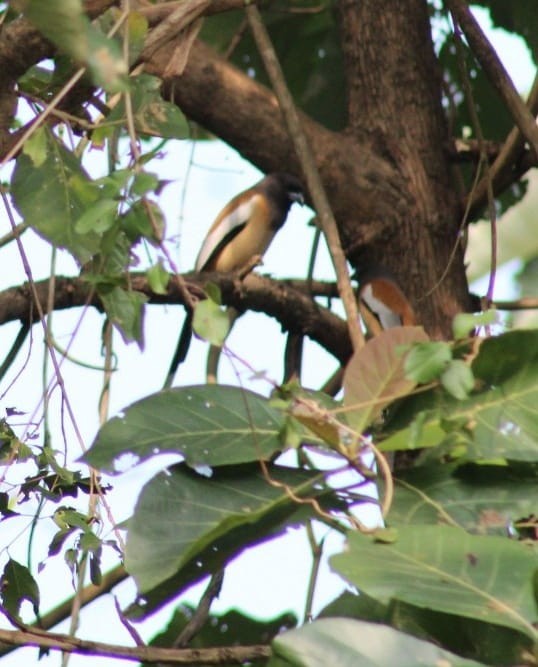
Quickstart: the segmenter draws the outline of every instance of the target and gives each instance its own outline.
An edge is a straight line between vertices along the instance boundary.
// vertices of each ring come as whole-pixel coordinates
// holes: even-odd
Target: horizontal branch
[[[139,647],[130,647],[80,639],[62,634],[48,632],[24,626],[24,629],[14,630],[0,629],[0,642],[7,644],[21,646],[33,646],[70,653],[129,660],[154,664],[163,663],[170,665],[207,665],[240,664],[269,657],[271,649],[265,645],[221,647],[198,649],[173,649],[143,646]]]
[[[99,585],[89,584],[82,589],[79,596],[79,600],[82,608],[103,595],[110,592],[115,586],[123,581],[129,576],[121,565],[114,568],[103,575]],[[40,617],[39,622],[29,627],[33,629],[37,628],[42,631],[50,629],[71,616],[74,597],[72,596],[58,605],[54,608]],[[0,657],[12,652],[18,648],[18,644],[4,644],[0,643]]]
[[[209,282],[215,283],[221,289],[223,305],[233,306],[240,311],[251,310],[264,313],[280,322],[284,330],[308,336],[345,364],[351,353],[351,346],[345,321],[314,301],[313,296],[338,297],[334,285],[326,283],[298,281],[278,281],[253,273],[241,280],[236,274],[207,273],[203,274],[189,273],[184,276],[192,293],[199,297],[204,295],[204,286]],[[102,305],[97,295],[92,296],[90,284],[81,277],[57,277],[55,281],[54,310],[62,310],[89,305],[102,311]],[[0,325],[11,321],[34,322],[37,316],[28,283],[0,291]],[[146,295],[150,304],[185,304],[176,280],[170,280],[167,293],[163,295],[153,293],[143,273],[132,273],[129,280],[132,289]],[[47,308],[50,285],[48,279],[35,283],[39,300],[43,309]]]
[[[538,298],[525,297],[520,299],[511,301],[496,301],[491,305],[499,310],[511,311],[530,310],[538,309]]]

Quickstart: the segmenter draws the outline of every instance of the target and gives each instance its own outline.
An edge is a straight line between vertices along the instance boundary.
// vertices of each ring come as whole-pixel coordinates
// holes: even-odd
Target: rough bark
[[[264,313],[280,322],[284,330],[310,337],[344,364],[350,356],[352,349],[345,321],[312,299],[311,294],[330,298],[336,296],[334,285],[315,282],[311,285],[300,281],[276,281],[254,273],[240,280],[236,274],[204,273],[184,275],[190,289],[201,296],[208,281],[220,287],[223,305],[232,306],[241,312],[251,310]],[[53,306],[55,310],[69,309],[86,305],[102,310],[102,304],[88,282],[81,278],[55,277]],[[37,321],[38,314],[29,285],[13,287],[0,292],[0,325],[13,321],[32,323]],[[184,299],[177,282],[173,278],[169,281],[167,293],[162,295],[153,292],[144,274],[132,273],[130,277],[130,287],[147,296],[149,304],[183,304]],[[43,311],[48,309],[50,284],[48,280],[35,282],[36,293]]]
[[[386,265],[398,278],[428,331],[435,337],[449,336],[453,314],[470,308],[461,244],[458,240],[461,213],[455,189],[450,182],[449,161],[445,149],[448,138],[441,105],[440,81],[430,35],[426,0],[404,0],[396,7],[391,2],[342,0],[337,3],[348,86],[348,125],[343,133],[331,132],[304,115],[303,121],[338,224],[348,259],[355,269],[370,263]],[[297,174],[299,168],[272,93],[218,56],[207,46],[197,41],[191,52],[187,66],[181,74],[164,80],[164,94],[175,101],[187,115],[235,147],[244,156],[265,171],[285,168]],[[147,65],[149,72],[162,77],[169,60],[169,49],[157,52]]]
[[[348,125],[342,133],[331,132],[304,115],[303,122],[315,152],[315,158],[330,199],[348,259],[355,269],[370,263],[382,263],[394,272],[428,331],[436,337],[450,336],[450,323],[454,313],[471,308],[463,264],[463,251],[458,241],[461,213],[458,194],[450,181],[447,136],[441,104],[440,82],[431,39],[426,0],[403,0],[396,5],[388,0],[337,0],[336,4],[348,89]],[[196,42],[183,74],[164,79],[163,92],[180,106],[186,114],[239,150],[244,156],[265,171],[285,168],[297,174],[298,164],[271,92],[226,62],[204,44]],[[13,80],[40,58],[51,55],[52,49],[23,18],[7,25],[0,36],[0,64],[4,73],[5,109],[9,108]],[[169,62],[170,45],[147,62],[148,71],[162,78]],[[109,0],[93,0],[85,5],[96,14],[113,3]],[[227,0],[218,6],[224,9],[238,5],[235,0]],[[1,114],[0,121],[9,115],[7,111]]]

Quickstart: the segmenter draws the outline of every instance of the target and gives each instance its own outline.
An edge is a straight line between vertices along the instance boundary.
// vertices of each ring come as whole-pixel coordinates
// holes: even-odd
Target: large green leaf
[[[523,655],[532,653],[533,647],[529,638],[510,628],[494,625],[477,620],[422,608],[394,600],[385,605],[372,599],[362,591],[358,594],[346,591],[322,610],[319,617],[342,617],[385,624],[403,632],[428,641],[464,657],[495,665],[509,665],[520,664],[523,660]]]
[[[398,530],[398,539],[390,544],[376,542],[375,537],[355,533],[350,535],[347,552],[331,557],[331,565],[350,582],[370,596],[386,604],[393,598],[416,606],[440,611],[513,628],[526,635],[534,641],[538,641],[538,633],[533,626],[537,614],[533,591],[533,576],[538,566],[537,552],[525,544],[496,536],[480,537],[470,535],[461,529],[445,526],[408,526]]]
[[[536,474],[527,474],[511,466],[479,465],[467,465],[459,468],[454,465],[444,465],[439,463],[397,473],[395,495],[387,521],[392,524],[441,524],[451,521],[473,533],[493,533],[505,535],[512,523],[536,511],[538,479]]]
[[[405,347],[418,342],[424,342],[429,339],[421,327],[396,327],[383,332],[369,341],[360,349],[354,353],[346,368],[344,376],[344,406],[348,409],[346,413],[349,425],[360,433],[378,417],[386,406],[397,398],[409,392],[416,384],[415,380],[409,379],[404,371]]]
[[[17,159],[12,182],[11,191],[16,206],[21,216],[42,236],[58,247],[66,248],[82,263],[86,263],[99,248],[100,237],[95,232],[79,233],[76,229],[76,223],[85,212],[89,203],[85,198],[80,185],[90,186],[91,182],[87,174],[74,155],[63,146],[51,133],[46,132],[46,156],[36,164],[27,154],[21,153]]]
[[[465,667],[478,666],[480,663],[456,656],[432,644],[405,634],[386,626],[343,618],[326,618],[285,633],[273,640],[273,654],[266,667],[386,667],[391,664],[400,667],[417,667],[417,665],[438,667],[445,665],[452,667]]]
[[[252,392],[240,388],[222,385],[208,385],[176,388],[159,392],[137,402],[125,409],[122,416],[113,418],[102,427],[84,459],[94,467],[114,472],[120,458],[127,454],[135,455],[138,463],[157,454],[175,452],[184,456],[190,466],[206,465],[215,466],[267,459],[282,449],[278,435],[283,423],[282,413],[271,407],[267,399]]]
[[[267,478],[258,465],[252,464],[221,467],[214,470],[211,476],[200,474],[181,464],[156,476],[145,486],[137,503],[134,515],[128,524],[125,567],[136,580],[139,590],[148,591],[175,575],[179,570],[195,558],[199,560],[198,567],[199,576],[203,576],[206,571],[201,555],[212,545],[216,552],[222,550],[217,541],[248,527],[249,541],[243,544],[239,538],[235,540],[235,553],[249,544],[256,544],[278,523],[295,512],[297,508],[297,497],[314,497],[327,494],[323,474],[279,467],[270,465]]]
[[[112,92],[125,89],[127,69],[119,45],[113,40],[106,37],[97,26],[91,23],[85,14],[81,0],[32,0],[23,0],[25,17],[29,19],[43,35],[79,64],[87,66],[92,73],[95,83]]]

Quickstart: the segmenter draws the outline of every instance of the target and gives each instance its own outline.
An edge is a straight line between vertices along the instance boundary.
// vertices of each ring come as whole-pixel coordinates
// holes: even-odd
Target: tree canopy
[[[537,665],[538,332],[529,318],[537,307],[538,244],[532,210],[533,170],[538,160],[538,77],[528,92],[517,90],[476,16],[486,8],[493,24],[523,41],[536,65],[538,14],[529,0],[444,1],[246,0],[14,0],[0,4],[0,138],[3,266],[17,266],[20,283],[5,279],[0,292],[0,324],[4,352],[0,372],[2,397],[0,518],[7,529],[0,566],[1,660],[15,650],[73,653],[146,664],[367,665]],[[300,180],[313,216],[305,275],[262,275],[250,266],[232,273],[178,271],[178,227],[164,203],[170,179],[161,166],[166,155],[184,156],[183,196],[188,196],[192,145],[223,140],[262,173],[286,171]],[[252,551],[259,562],[259,581],[290,574],[266,571],[262,546],[299,530],[304,537],[304,615],[290,614],[287,599],[272,619],[234,609],[218,614],[212,605],[240,556]],[[170,388],[147,369],[167,365],[175,352],[165,347],[157,314],[172,305],[183,307],[198,336],[209,342],[208,375],[217,373],[219,350],[234,361],[236,383],[185,384],[181,365]],[[230,309],[264,314],[284,332],[283,369],[254,366],[248,352],[228,343]],[[408,304],[412,321],[384,329],[366,309],[362,291],[370,275],[388,277]],[[107,613],[130,640],[106,642],[76,630],[85,606],[129,580],[129,599]],[[313,387],[303,379],[315,345],[333,359],[326,381]],[[341,593],[319,610],[314,603],[321,568],[328,566],[341,583]],[[127,367],[139,377],[118,411],[111,410],[111,391]],[[499,264],[516,259],[508,271],[518,292],[510,301],[497,298]],[[67,601],[54,608],[42,593],[52,572]],[[261,324],[251,338],[263,356],[278,344]],[[315,274],[322,239],[332,262],[330,279]],[[62,311],[73,314],[67,336],[57,330]],[[196,605],[183,603],[193,585],[204,585]],[[146,637],[145,625],[158,616],[166,626]],[[470,278],[487,277],[483,293],[472,293]],[[118,493],[129,474],[134,480],[128,500]],[[85,373],[99,378],[99,388],[90,396]],[[122,521],[122,502],[133,505],[132,515]],[[57,633],[54,626],[68,618],[69,632]],[[179,245],[193,228],[185,221]],[[43,275],[43,255],[52,257]],[[501,326],[497,312],[509,313]]]

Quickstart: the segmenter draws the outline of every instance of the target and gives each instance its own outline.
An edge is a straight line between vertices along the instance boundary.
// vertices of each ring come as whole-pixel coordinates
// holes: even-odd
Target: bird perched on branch
[[[395,278],[387,268],[379,265],[365,267],[357,271],[354,276],[358,280],[359,286],[357,298],[361,317],[370,337],[377,336],[384,330],[400,326],[415,326],[417,322],[413,309],[407,298],[397,283]],[[325,383],[321,391],[334,397],[341,389],[344,373],[344,368],[340,367]]]
[[[268,175],[251,187],[235,196],[221,211],[210,228],[203,242],[195,263],[195,271],[212,271],[229,272],[243,268],[255,257],[261,257],[266,252],[276,233],[285,223],[291,205],[295,202],[304,203],[304,196],[301,182],[294,176],[287,173],[276,172]],[[189,312],[186,317],[177,347],[171,363],[165,386],[170,386],[178,366],[186,357],[192,335],[192,321],[193,313]]]
[[[398,326],[412,326],[417,323],[414,311],[407,298],[388,269],[380,266],[366,268],[357,272],[357,278],[359,282],[359,309],[365,325],[371,335],[376,336],[383,330]]]

